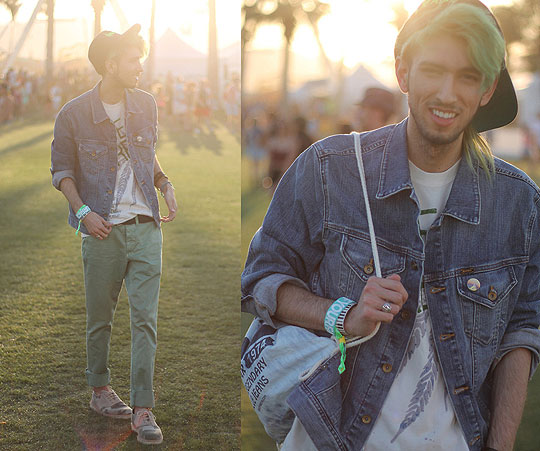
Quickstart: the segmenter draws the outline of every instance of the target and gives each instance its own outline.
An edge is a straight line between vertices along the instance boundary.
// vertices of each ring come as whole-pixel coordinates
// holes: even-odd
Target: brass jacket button
[[[498,295],[496,291],[493,287],[494,286],[490,286],[490,290],[488,294],[488,299],[492,301],[494,301],[497,299]]]
[[[367,415],[363,415],[365,416],[362,416],[362,421],[364,424],[368,424],[371,423],[371,416]]]
[[[392,370],[392,365],[387,363],[386,363],[382,365],[382,368],[383,372],[388,373],[390,373]]]
[[[364,264],[363,271],[364,269],[365,274],[370,275],[374,272],[373,259],[370,259],[369,263],[365,265]]]

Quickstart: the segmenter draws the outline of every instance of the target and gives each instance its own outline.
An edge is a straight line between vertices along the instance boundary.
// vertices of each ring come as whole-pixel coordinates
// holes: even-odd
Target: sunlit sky
[[[371,69],[381,71],[380,76],[384,81],[393,77],[393,48],[397,33],[396,29],[390,22],[395,18],[391,7],[397,0],[327,0],[331,7],[331,13],[320,19],[319,26],[320,36],[324,50],[329,58],[334,61],[338,61],[342,59],[347,67],[353,67],[360,62]],[[292,45],[292,51],[305,57],[317,58],[320,54],[318,45],[310,25],[298,24]],[[250,44],[250,49],[274,49],[281,48],[283,41],[281,27],[275,23],[259,27],[254,38]],[[420,4],[422,0],[405,0],[404,5],[410,15]],[[512,4],[512,0],[485,0],[484,3],[490,7],[497,5],[507,5]]]
[[[155,31],[157,40],[169,27],[183,40],[198,50],[206,53],[208,48],[208,11],[207,2],[203,0],[192,1],[186,0],[157,0],[156,5]],[[240,40],[241,16],[240,12],[241,0],[216,0],[216,12],[218,27],[218,47],[223,48]],[[77,19],[88,28],[85,32],[90,40],[93,36],[94,14],[90,0],[55,0],[55,19]],[[140,23],[142,27],[142,33],[148,36],[151,13],[151,0],[116,0],[123,11],[129,25]],[[102,13],[102,29],[120,32],[124,31],[109,0]],[[22,4],[15,21],[24,23],[30,18],[38,0],[22,0]],[[0,32],[11,19],[11,15],[6,8],[0,6]],[[45,16],[37,16],[44,20]]]

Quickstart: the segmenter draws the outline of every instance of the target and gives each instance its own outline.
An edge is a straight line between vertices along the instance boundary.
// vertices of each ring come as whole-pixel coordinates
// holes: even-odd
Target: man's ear
[[[107,73],[115,73],[117,69],[117,63],[114,59],[110,58],[109,58],[105,60],[105,68]]]
[[[484,92],[482,96],[480,101],[480,105],[481,107],[487,105],[491,99],[494,93],[498,83],[499,79],[498,77],[497,77],[490,87]]]
[[[408,79],[410,67],[408,63],[402,58],[398,57],[395,62],[395,71],[397,80],[401,91],[405,94],[408,92]]]

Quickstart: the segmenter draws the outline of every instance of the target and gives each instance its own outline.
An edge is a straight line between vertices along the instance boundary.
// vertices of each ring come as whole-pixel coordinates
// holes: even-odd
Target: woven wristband
[[[76,215],[77,219],[81,220],[84,219],[85,216],[91,212],[91,209],[86,205],[82,205],[78,211],[77,210]]]
[[[79,221],[78,226],[76,232],[76,236],[79,233],[82,220],[91,212],[91,210],[87,205],[83,205],[76,213],[76,216]]]
[[[334,330],[338,319],[343,310],[348,307],[352,305],[356,304],[356,302],[352,300],[345,297],[340,297],[330,306],[326,313],[324,323],[325,330],[330,334],[334,335]]]

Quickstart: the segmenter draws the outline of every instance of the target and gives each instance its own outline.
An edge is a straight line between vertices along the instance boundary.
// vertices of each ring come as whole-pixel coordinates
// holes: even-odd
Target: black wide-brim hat
[[[518,105],[515,90],[503,59],[497,86],[493,95],[488,104],[479,108],[473,119],[472,125],[479,133],[504,126],[512,122],[517,115]],[[429,0],[422,3],[416,11],[410,16],[401,29],[396,40],[394,55],[396,59],[401,53],[403,46],[412,34],[421,30],[445,9],[450,6],[457,4],[467,4],[481,8],[491,16],[500,33],[504,37],[498,22],[488,7],[478,0],[457,0],[437,1]]]
[[[141,31],[141,24],[135,24],[122,34],[117,33],[110,31],[103,31],[96,35],[89,47],[88,54],[88,58],[98,73],[103,74],[105,70],[105,61],[109,55],[122,45],[124,40],[130,39]]]

